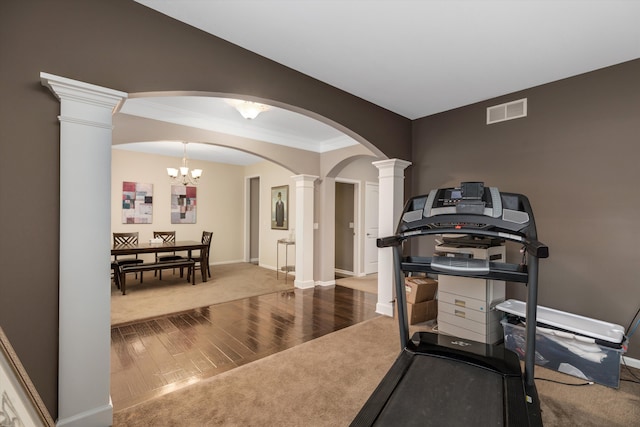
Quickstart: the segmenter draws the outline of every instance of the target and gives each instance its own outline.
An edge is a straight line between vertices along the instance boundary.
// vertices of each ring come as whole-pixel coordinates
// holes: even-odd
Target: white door
[[[378,184],[367,182],[365,192],[365,217],[364,219],[365,225],[364,273],[366,274],[378,273],[378,249],[376,243],[378,236],[378,212],[379,208],[378,204],[379,194]]]

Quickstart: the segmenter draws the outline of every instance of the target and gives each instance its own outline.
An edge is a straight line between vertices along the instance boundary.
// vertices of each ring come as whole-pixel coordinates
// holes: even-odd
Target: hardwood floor
[[[332,332],[378,316],[375,312],[377,295],[338,286],[269,294],[196,309],[186,312],[113,328],[111,332],[111,395],[115,411],[172,391]]]

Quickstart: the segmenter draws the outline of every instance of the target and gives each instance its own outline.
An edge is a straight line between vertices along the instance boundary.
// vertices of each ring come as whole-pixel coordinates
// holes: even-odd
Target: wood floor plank
[[[335,331],[378,316],[375,312],[377,296],[339,286],[275,293],[228,302],[113,328],[111,332],[111,392],[115,411],[122,409],[256,360],[260,359]]]

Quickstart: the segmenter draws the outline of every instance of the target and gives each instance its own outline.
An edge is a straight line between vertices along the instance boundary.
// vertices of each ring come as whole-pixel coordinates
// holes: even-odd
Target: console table
[[[277,247],[276,251],[277,255],[276,278],[278,279],[280,270],[284,271],[285,279],[286,284],[288,274],[290,271],[293,272],[295,271],[295,266],[289,265],[288,260],[288,250],[290,246],[295,246],[295,241],[288,239],[278,239],[277,242]],[[279,258],[280,246],[282,245],[284,246],[285,256],[285,261],[284,265],[280,268]]]

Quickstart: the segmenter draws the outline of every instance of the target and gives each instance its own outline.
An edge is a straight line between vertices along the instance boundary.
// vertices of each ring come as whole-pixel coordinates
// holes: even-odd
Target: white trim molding
[[[630,367],[638,369],[640,369],[640,359],[637,359],[631,358],[627,356],[622,356],[621,360],[621,364],[625,364]]]

